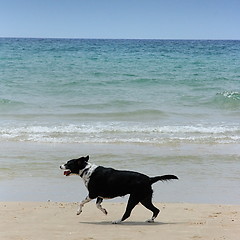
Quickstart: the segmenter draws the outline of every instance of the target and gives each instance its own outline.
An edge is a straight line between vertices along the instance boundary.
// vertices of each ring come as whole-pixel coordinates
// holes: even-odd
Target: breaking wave
[[[201,125],[189,126],[149,126],[129,124],[126,126],[121,123],[99,123],[94,125],[90,124],[75,125],[41,126],[39,125],[11,127],[0,127],[0,140],[5,141],[25,141],[36,142],[59,143],[137,143],[154,144],[177,143],[205,143],[209,144],[220,143],[240,143],[240,126],[205,126]]]

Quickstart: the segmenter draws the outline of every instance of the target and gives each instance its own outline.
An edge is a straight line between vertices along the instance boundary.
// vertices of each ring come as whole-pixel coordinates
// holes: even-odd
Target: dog
[[[89,192],[88,196],[81,202],[78,210],[77,215],[81,213],[84,205],[94,199],[96,199],[96,204],[97,208],[107,215],[107,210],[103,208],[101,204],[104,199],[109,199],[130,194],[127,206],[124,214],[121,219],[111,222],[115,224],[122,222],[127,219],[130,215],[134,207],[139,203],[141,203],[145,207],[150,210],[153,214],[151,219],[147,220],[147,222],[154,222],[154,220],[159,214],[160,210],[154,206],[152,202],[152,197],[153,191],[151,185],[159,181],[165,181],[173,179],[178,179],[178,177],[174,175],[166,175],[154,177],[149,177],[146,175],[136,172],[130,171],[116,170],[112,168],[106,168],[102,166],[98,166],[94,164],[89,163],[89,156],[88,156],[70,160],[67,163],[60,166],[60,169],[65,170],[64,173],[65,176],[69,176],[73,174],[77,174],[83,179],[84,183],[87,188]]]

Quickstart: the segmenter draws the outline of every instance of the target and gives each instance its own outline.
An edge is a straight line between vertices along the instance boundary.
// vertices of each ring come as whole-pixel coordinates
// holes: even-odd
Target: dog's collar
[[[82,178],[85,172],[86,172],[91,168],[87,168],[83,169],[83,170],[79,172],[80,177]]]

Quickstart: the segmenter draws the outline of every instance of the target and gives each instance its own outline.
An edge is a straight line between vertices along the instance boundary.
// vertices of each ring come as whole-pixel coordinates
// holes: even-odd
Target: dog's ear
[[[85,157],[85,161],[88,162],[89,158],[89,155]]]

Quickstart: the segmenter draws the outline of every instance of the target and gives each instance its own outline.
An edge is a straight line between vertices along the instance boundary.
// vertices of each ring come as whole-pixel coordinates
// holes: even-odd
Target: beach
[[[90,203],[85,206],[81,215],[76,216],[77,203],[37,202],[1,202],[0,205],[1,210],[0,215],[1,220],[0,225],[0,238],[5,240],[34,239],[38,240],[65,239],[73,240],[78,239],[90,240],[99,239],[119,239],[133,240],[136,239],[162,239],[175,240],[198,239],[211,240],[215,239],[238,240],[240,232],[240,205],[223,205],[219,204],[215,205],[203,204],[179,204],[159,203],[155,205],[162,211],[154,223],[143,222],[150,217],[150,212],[139,205],[133,211],[131,217],[121,224],[112,224],[111,221],[119,219],[125,208],[125,204],[121,203],[103,203],[103,205],[109,212],[107,216],[104,215],[96,208],[94,203]]]
[[[78,145],[26,143],[1,143],[2,149],[1,154],[9,159],[15,159],[26,155],[20,162],[14,164],[3,162],[4,166],[11,166],[11,170],[3,171],[0,183],[0,194],[1,198],[0,207],[0,239],[9,240],[21,239],[28,240],[34,239],[38,240],[67,239],[71,240],[82,239],[86,240],[103,239],[147,239],[166,239],[171,240],[180,239],[198,239],[211,240],[215,239],[238,240],[240,232],[240,226],[239,184],[237,176],[239,169],[234,159],[230,162],[221,160],[217,161],[209,161],[209,156],[215,156],[215,150],[219,154],[224,152],[224,156],[237,155],[239,150],[238,145],[229,146],[220,151],[217,147],[202,146],[203,156],[198,162],[191,163],[188,159],[177,163],[180,157],[179,150],[183,156],[199,151],[197,146],[172,147],[171,149],[151,147],[143,148],[143,146],[127,145],[114,146],[110,145]],[[154,203],[161,211],[154,224],[144,222],[150,218],[152,213],[139,204],[134,209],[129,219],[122,223],[117,225],[111,223],[121,217],[127,204],[128,196],[111,200],[104,200],[103,205],[108,211],[107,217],[97,209],[94,202],[85,205],[80,216],[76,215],[79,202],[87,196],[87,191],[80,177],[76,176],[65,177],[59,167],[63,163],[69,159],[69,153],[76,156],[79,151],[83,153],[94,152],[90,160],[99,165],[109,166],[111,164],[105,158],[112,158],[111,167],[123,169],[137,170],[153,176],[167,173],[176,174],[180,180],[166,183],[158,183],[153,185],[154,193],[153,197]],[[36,152],[41,153],[41,157],[37,156]],[[159,163],[159,155],[163,159]]]
[[[48,39],[0,38],[0,150],[0,239],[8,240],[31,239],[202,239],[220,240],[237,239],[239,235],[240,173],[240,49],[239,41],[177,40],[126,40],[94,39]],[[121,218],[127,202],[127,197],[103,201],[110,214],[105,216],[91,203],[86,205],[81,216],[76,216],[77,204],[87,196],[87,190],[79,176],[64,176],[59,167],[68,160],[90,155],[90,162],[96,165],[140,172],[152,177],[168,174],[178,175],[179,181],[159,182],[153,185],[153,200],[162,212],[153,225],[143,222],[150,217],[150,213],[140,205],[135,208],[130,219],[120,225],[112,225],[111,221]]]

